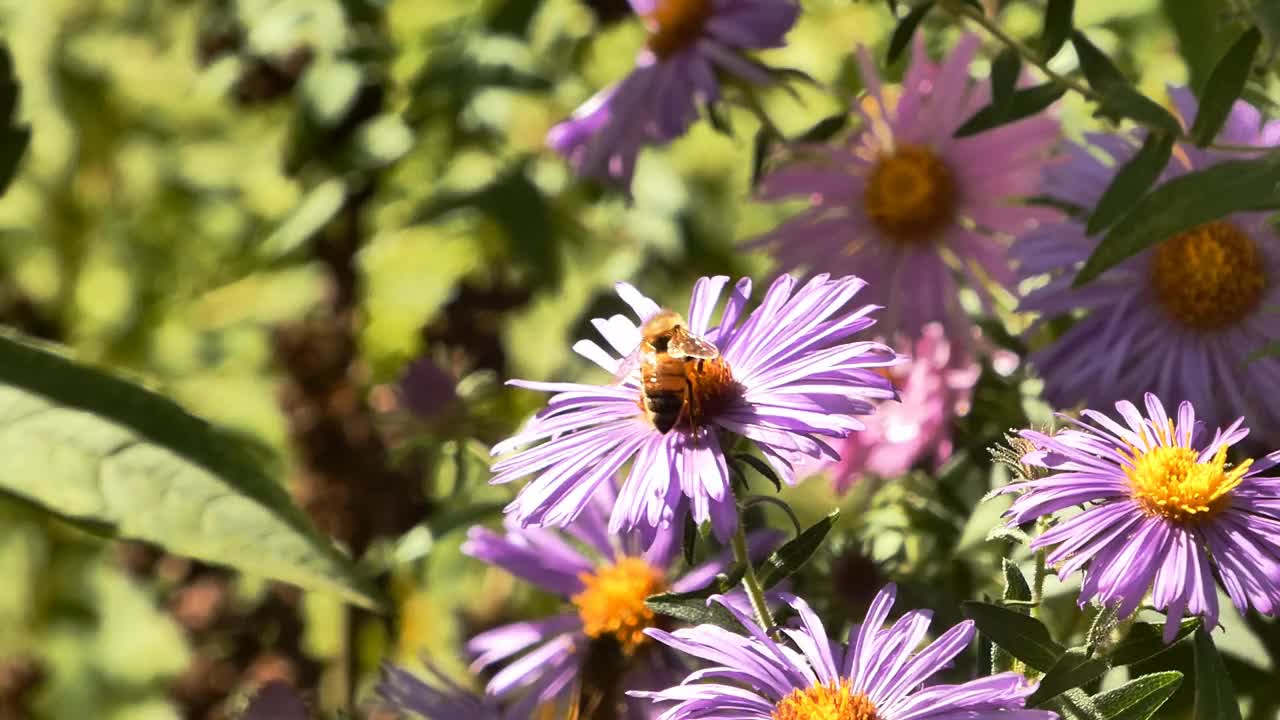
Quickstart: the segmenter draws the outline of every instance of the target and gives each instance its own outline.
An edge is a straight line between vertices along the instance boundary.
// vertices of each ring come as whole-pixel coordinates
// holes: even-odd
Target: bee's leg
[[[687,413],[687,417],[691,430],[692,436],[696,443],[698,426],[696,420],[700,415],[699,399],[692,380],[686,372],[685,383],[685,402],[682,408],[682,413]]]

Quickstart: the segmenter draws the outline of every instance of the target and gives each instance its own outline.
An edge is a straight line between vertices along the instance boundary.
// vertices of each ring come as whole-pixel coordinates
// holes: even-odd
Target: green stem
[[[1047,549],[1042,548],[1036,552],[1035,568],[1033,578],[1032,596],[1031,600],[1032,604],[1031,611],[1033,617],[1039,617],[1042,603],[1044,585],[1047,574]]]
[[[740,517],[738,528],[733,538],[733,550],[735,559],[744,566],[743,585],[761,628],[768,632],[774,627],[774,622],[768,607],[764,592],[756,575],[754,567],[748,551],[744,524]]]
[[[991,18],[966,3],[953,0],[942,2],[943,7],[952,14],[977,24],[993,37],[1006,46],[1012,49],[1027,63],[1037,68],[1054,84],[1077,93],[1091,101],[1101,104],[1103,100],[1102,94],[1075,79],[1052,70],[1046,60],[1041,59],[1039,55],[1012,37]],[[1225,143],[1212,143],[1206,148],[1227,152],[1255,152],[1266,151],[1273,148]],[[1134,122],[1153,131],[1166,132],[1162,128],[1133,118]],[[1184,132],[1177,137],[1178,141],[1195,144],[1194,140]]]

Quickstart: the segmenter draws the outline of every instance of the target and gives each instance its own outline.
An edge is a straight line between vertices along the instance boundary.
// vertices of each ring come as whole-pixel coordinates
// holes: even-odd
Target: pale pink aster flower
[[[980,373],[979,364],[957,357],[940,324],[931,323],[925,326],[923,335],[913,343],[908,341],[896,343],[899,350],[911,358],[911,362],[886,370],[899,394],[899,402],[886,401],[879,405],[876,413],[865,420],[867,427],[863,432],[852,434],[835,447],[842,458],[825,469],[830,473],[837,493],[845,493],[867,474],[883,477],[901,476],[923,459],[930,458],[937,464],[944,462],[952,453],[951,428],[953,420],[967,411],[974,386]]]

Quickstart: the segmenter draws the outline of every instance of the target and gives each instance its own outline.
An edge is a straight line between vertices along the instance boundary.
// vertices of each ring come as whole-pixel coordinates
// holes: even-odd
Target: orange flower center
[[[1169,315],[1189,328],[1200,331],[1218,330],[1238,323],[1257,308],[1268,285],[1263,258],[1256,244],[1250,236],[1229,222],[1215,221],[1194,228],[1164,241],[1155,248],[1151,270],[1151,283],[1159,303]]]
[[[695,42],[702,35],[706,21],[713,15],[713,0],[657,0],[654,8],[644,19],[649,32],[647,46],[659,59],[664,59],[684,49]]]
[[[571,598],[579,613],[585,633],[593,639],[611,634],[618,641],[624,652],[629,655],[649,640],[643,630],[655,626],[655,614],[645,604],[646,597],[665,590],[665,574],[638,557],[624,557],[615,564],[603,566],[594,573],[583,573],[579,578],[584,584],[584,590]]]
[[[1225,445],[1207,462],[1198,462],[1198,452],[1186,447],[1161,445],[1144,450],[1132,449],[1132,466],[1125,469],[1132,497],[1147,515],[1162,517],[1178,524],[1193,524],[1216,514],[1228,504],[1231,491],[1241,483],[1253,461],[1249,459],[1228,471],[1225,461],[1227,449]]]
[[[852,692],[849,680],[845,679],[836,683],[816,685],[806,689],[795,689],[779,702],[772,713],[772,720],[879,720],[873,703],[865,694]]]
[[[893,239],[903,243],[915,243],[927,240],[954,218],[956,207],[956,186],[950,168],[931,150],[922,146],[904,145],[879,160],[872,170],[865,188],[863,200],[866,213],[878,228]]]

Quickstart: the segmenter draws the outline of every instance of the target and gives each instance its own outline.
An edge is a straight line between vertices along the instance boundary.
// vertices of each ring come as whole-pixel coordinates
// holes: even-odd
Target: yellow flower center
[[[880,230],[899,242],[912,243],[928,240],[935,232],[953,219],[956,205],[956,187],[951,171],[933,151],[925,147],[913,145],[899,146],[892,154],[883,156],[871,171],[864,193],[863,199],[866,213]]]
[[[1223,445],[1208,462],[1198,462],[1198,452],[1186,447],[1161,445],[1142,451],[1133,449],[1132,466],[1125,470],[1129,480],[1132,496],[1142,510],[1150,516],[1159,516],[1176,523],[1193,524],[1218,512],[1228,504],[1231,490],[1241,483],[1253,460],[1248,460],[1228,471],[1225,466],[1227,447]]]
[[[592,638],[613,635],[626,654],[630,654],[650,639],[642,632],[655,624],[655,615],[645,604],[646,597],[665,590],[665,574],[638,557],[624,557],[615,564],[603,566],[594,573],[584,573],[579,577],[585,586],[584,590],[571,598],[579,613],[585,633]]]
[[[654,8],[644,19],[649,32],[647,47],[658,57],[664,59],[684,49],[696,41],[703,31],[706,22],[713,14],[713,0],[657,0]]]
[[[1257,308],[1268,285],[1263,259],[1257,245],[1250,236],[1229,222],[1215,221],[1194,228],[1162,242],[1154,251],[1151,273],[1151,283],[1160,304],[1171,316],[1189,328],[1201,331],[1221,329],[1237,323]]]
[[[805,689],[794,690],[780,701],[774,710],[772,716],[773,720],[878,720],[875,706],[866,695],[852,692],[849,680],[845,679],[837,683],[818,685]]]

